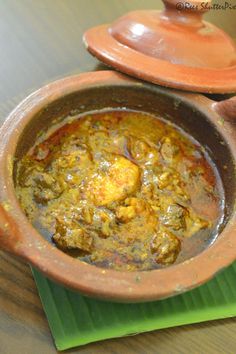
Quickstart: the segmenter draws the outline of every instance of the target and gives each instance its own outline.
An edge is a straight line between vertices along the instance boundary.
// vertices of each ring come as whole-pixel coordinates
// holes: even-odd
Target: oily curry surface
[[[69,121],[39,142],[18,162],[16,190],[19,201],[27,216],[37,229],[52,240],[62,250],[89,263],[119,270],[146,270],[161,267],[179,262],[200,252],[206,242],[210,242],[216,232],[216,226],[221,218],[222,194],[219,178],[205,151],[185,133],[171,124],[147,114],[131,111],[118,110],[90,114]]]

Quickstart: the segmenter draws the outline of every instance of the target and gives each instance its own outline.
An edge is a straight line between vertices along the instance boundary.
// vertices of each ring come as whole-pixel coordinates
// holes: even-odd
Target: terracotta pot
[[[235,163],[236,159],[236,100],[232,99],[217,103],[199,94],[185,93],[163,88],[135,80],[114,72],[113,71],[87,73],[66,78],[47,85],[25,99],[8,117],[1,129],[0,160],[0,247],[24,259],[42,272],[48,277],[66,286],[85,294],[96,297],[116,301],[137,302],[155,300],[181,293],[205,282],[236,259],[236,215],[235,211],[236,181]],[[219,171],[224,185],[226,200],[226,213],[224,227],[216,241],[199,255],[180,264],[171,266],[164,269],[139,272],[123,272],[112,270],[107,270],[90,265],[69,256],[54,247],[39,234],[29,222],[20,207],[15,195],[14,186],[14,167],[16,162],[29,148],[35,141],[38,132],[47,129],[57,117],[64,117],[75,110],[82,112],[104,108],[124,107],[157,114],[173,121],[191,134],[210,151]]]

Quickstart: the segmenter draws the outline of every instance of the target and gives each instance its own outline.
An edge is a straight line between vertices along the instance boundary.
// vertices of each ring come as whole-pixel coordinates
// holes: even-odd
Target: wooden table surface
[[[103,68],[98,61],[90,56],[84,48],[81,37],[84,31],[91,26],[111,21],[129,10],[145,8],[162,8],[161,0],[29,0],[0,0],[0,7],[0,105],[0,119],[2,123],[8,113],[28,94],[42,85],[61,77],[86,71],[91,71]],[[4,252],[0,252],[0,354],[50,354],[56,352],[45,315],[43,311],[29,266]],[[236,323],[235,318],[156,331],[131,337],[110,340],[92,344],[68,351],[70,353],[93,354],[228,354],[236,352]],[[211,21],[220,26],[232,36],[236,38],[236,10],[215,11],[205,16]],[[235,0],[230,2],[236,4]],[[220,0],[217,3],[224,3]]]

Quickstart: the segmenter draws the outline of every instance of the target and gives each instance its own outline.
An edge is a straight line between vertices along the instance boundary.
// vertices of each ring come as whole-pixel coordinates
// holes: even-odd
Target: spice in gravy
[[[206,242],[210,242],[216,233],[216,228],[222,217],[222,203],[223,197],[220,179],[208,155],[200,145],[184,132],[172,124],[148,114],[134,111],[112,110],[81,116],[65,124],[48,137],[38,143],[18,162],[16,191],[20,203],[28,218],[39,231],[51,238],[57,247],[71,255],[93,264],[118,270],[148,270],[165,266],[182,261],[200,252]]]

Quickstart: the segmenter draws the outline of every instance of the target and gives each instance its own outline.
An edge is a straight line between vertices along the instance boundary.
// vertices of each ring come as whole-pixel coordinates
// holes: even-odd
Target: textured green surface
[[[55,342],[57,349],[62,350],[100,340],[114,337],[118,337],[141,332],[210,320],[236,316],[236,262],[231,266],[222,272],[206,284],[187,293],[168,299],[149,303],[135,304],[120,304],[95,300],[84,297],[74,292],[68,290],[48,280],[37,271],[33,270],[34,275],[42,302],[44,307]]]

